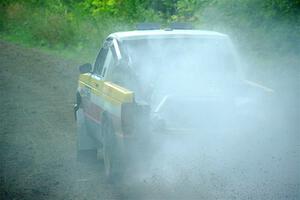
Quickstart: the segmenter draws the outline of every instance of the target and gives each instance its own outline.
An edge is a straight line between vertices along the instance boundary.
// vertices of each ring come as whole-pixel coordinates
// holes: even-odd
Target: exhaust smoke
[[[127,84],[127,87],[135,92],[137,102],[147,102],[151,107],[151,113],[152,125],[151,134],[146,136],[151,144],[150,152],[151,157],[141,155],[140,170],[136,170],[128,175],[129,185],[136,188],[145,187],[149,190],[149,198],[186,198],[190,199],[199,198],[252,198],[281,199],[283,194],[288,194],[287,198],[296,199],[299,195],[300,166],[299,151],[299,123],[299,104],[289,98],[289,94],[299,99],[299,85],[290,85],[292,91],[298,90],[298,94],[288,93],[283,98],[283,90],[278,90],[247,79],[243,75],[243,63],[229,38],[225,35],[217,33],[213,36],[189,37],[185,36],[159,37],[123,41],[128,58],[128,69],[134,72],[135,79],[140,87],[136,87],[137,84]],[[147,195],[143,193],[142,197],[147,199]],[[271,77],[274,82],[283,80],[277,80]]]

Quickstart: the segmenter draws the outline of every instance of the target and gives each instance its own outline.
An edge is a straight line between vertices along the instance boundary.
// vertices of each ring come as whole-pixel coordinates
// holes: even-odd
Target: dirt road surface
[[[104,183],[102,165],[95,165],[91,167],[76,162],[75,127],[72,108],[74,101],[74,92],[76,88],[77,71],[75,63],[66,62],[31,49],[27,49],[1,42],[0,47],[1,74],[0,72],[1,103],[3,109],[0,115],[1,123],[0,149],[1,167],[0,175],[1,191],[0,199],[115,199],[119,199],[119,195],[112,186]]]
[[[92,165],[76,162],[76,129],[73,115],[72,106],[76,89],[77,71],[77,63],[62,60],[54,56],[50,56],[33,49],[26,48],[0,41],[0,124],[0,199],[167,199],[295,199],[300,199],[299,126],[295,126],[299,121],[299,114],[285,115],[286,119],[275,134],[262,135],[259,139],[251,136],[231,144],[236,147],[230,150],[240,152],[231,158],[231,162],[221,159],[215,160],[205,155],[199,149],[199,156],[203,161],[200,168],[192,168],[177,172],[178,168],[173,167],[179,163],[158,161],[165,164],[158,170],[167,177],[163,178],[153,175],[134,180],[129,184],[110,184],[106,182],[101,161]],[[229,163],[226,168],[224,163]]]

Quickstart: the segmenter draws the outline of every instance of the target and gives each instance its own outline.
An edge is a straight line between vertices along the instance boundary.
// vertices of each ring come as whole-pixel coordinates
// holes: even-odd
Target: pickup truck
[[[98,54],[93,65],[85,64],[79,67],[80,73],[74,110],[77,121],[77,154],[79,159],[87,155],[97,157],[97,152],[103,154],[105,173],[110,180],[118,179],[129,168],[135,163],[138,154],[144,155],[140,162],[146,162],[147,155],[151,156],[154,151],[155,140],[169,138],[173,135],[188,135],[195,138],[199,135],[211,134],[212,131],[222,131],[229,127],[237,127],[241,118],[250,119],[246,117],[257,104],[252,97],[274,92],[270,89],[250,81],[244,80],[240,75],[240,62],[229,36],[217,32],[200,30],[168,28],[164,29],[138,30],[113,33],[108,36]],[[160,137],[160,135],[168,135],[168,137]]]

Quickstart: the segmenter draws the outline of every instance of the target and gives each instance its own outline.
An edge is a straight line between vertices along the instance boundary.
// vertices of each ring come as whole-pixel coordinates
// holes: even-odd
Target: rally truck
[[[155,141],[169,138],[173,135],[182,135],[195,138],[199,135],[211,134],[212,130],[222,131],[228,127],[232,128],[239,124],[236,120],[248,115],[255,105],[248,95],[257,97],[262,93],[272,93],[273,91],[256,83],[244,80],[240,74],[240,62],[230,38],[225,34],[211,31],[197,30],[185,27],[173,27],[165,29],[149,28],[143,27],[139,30],[112,33],[105,40],[93,64],[84,64],[79,67],[80,73],[74,110],[77,123],[77,155],[79,160],[88,155],[97,158],[97,152],[103,154],[105,173],[110,180],[121,176],[125,169],[129,168],[136,162],[137,154],[142,154],[142,162],[146,162],[148,157],[155,151]],[[169,137],[159,137],[165,135]]]

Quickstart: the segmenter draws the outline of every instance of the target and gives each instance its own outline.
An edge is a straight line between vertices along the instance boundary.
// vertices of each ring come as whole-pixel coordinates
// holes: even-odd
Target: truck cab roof
[[[118,41],[129,40],[157,38],[175,38],[194,37],[200,37],[207,38],[205,37],[221,38],[225,38],[229,37],[225,34],[223,34],[218,32],[202,30],[178,30],[167,29],[163,30],[139,30],[123,32],[119,32],[113,33],[108,36],[108,38],[116,38]]]

